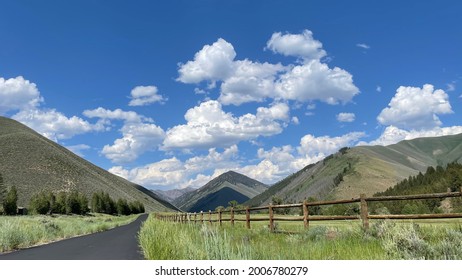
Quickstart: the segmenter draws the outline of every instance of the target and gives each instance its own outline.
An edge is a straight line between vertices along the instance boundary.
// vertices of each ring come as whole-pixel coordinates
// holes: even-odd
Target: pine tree
[[[16,187],[12,186],[14,187],[11,187],[7,194],[2,203],[3,205],[3,210],[6,215],[16,215],[17,213],[17,204],[18,196]]]

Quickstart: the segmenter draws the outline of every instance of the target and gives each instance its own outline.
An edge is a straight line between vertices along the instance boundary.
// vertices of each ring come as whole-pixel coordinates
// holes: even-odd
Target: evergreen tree
[[[51,207],[50,198],[49,194],[48,194],[44,192],[40,192],[39,194],[34,196],[31,200],[29,206],[30,211],[34,213],[44,215],[50,212],[52,208]]]
[[[8,215],[16,215],[17,213],[17,204],[18,196],[16,187],[12,186],[6,195],[6,196],[3,201],[3,209],[5,214]]]
[[[127,202],[127,200],[119,198],[117,201],[116,205],[117,209],[117,213],[120,215],[130,215],[130,208]]]

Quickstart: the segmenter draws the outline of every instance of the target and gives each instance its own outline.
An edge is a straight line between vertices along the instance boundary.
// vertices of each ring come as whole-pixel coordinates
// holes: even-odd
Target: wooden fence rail
[[[230,222],[233,227],[236,222],[245,222],[246,228],[251,228],[251,222],[262,221],[269,221],[269,228],[271,232],[275,232],[275,221],[304,221],[304,228],[309,228],[309,221],[354,220],[361,220],[362,224],[365,229],[369,229],[369,219],[433,219],[456,218],[462,218],[462,213],[417,214],[407,214],[370,215],[368,211],[368,202],[391,201],[400,201],[426,199],[440,199],[447,198],[462,197],[462,187],[459,192],[454,192],[427,194],[395,196],[373,197],[367,197],[363,194],[358,198],[344,200],[328,201],[319,201],[309,202],[305,200],[303,203],[278,205],[271,205],[241,209],[234,209],[214,211],[195,213],[190,213],[156,214],[156,218],[162,220],[183,223],[191,222],[196,223],[208,223],[210,224],[218,222],[220,226],[225,222]],[[360,203],[360,214],[351,216],[339,215],[334,216],[318,215],[310,215],[309,211],[310,207],[324,205],[349,204],[351,203]],[[292,208],[300,208],[302,215],[296,216],[274,216],[275,209],[289,209]],[[268,211],[268,217],[255,216],[251,217],[251,213],[257,211]],[[223,217],[223,214],[229,214],[229,217]],[[242,214],[237,217],[236,214]],[[246,217],[242,218],[243,214]]]

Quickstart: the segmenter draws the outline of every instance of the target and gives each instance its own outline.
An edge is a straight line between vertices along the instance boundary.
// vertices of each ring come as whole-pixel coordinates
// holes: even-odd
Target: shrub
[[[47,194],[44,192],[40,192],[40,193],[32,198],[29,205],[29,209],[34,213],[39,214],[46,214],[50,212],[51,212],[51,207],[50,198],[51,196],[55,197],[54,196],[53,194]]]
[[[135,202],[130,202],[129,205],[131,214],[135,214],[144,213],[145,211],[144,205],[141,202],[137,201],[133,201]]]
[[[130,215],[130,208],[127,202],[127,200],[119,198],[117,201],[116,205],[117,209],[117,213],[120,215]]]
[[[4,214],[9,215],[16,215],[17,213],[17,204],[18,196],[16,187],[12,186],[14,187],[11,187],[3,201],[3,208]]]
[[[66,214],[66,207],[67,197],[67,193],[63,192],[59,192],[56,197],[55,203],[52,206],[52,213],[61,214]]]

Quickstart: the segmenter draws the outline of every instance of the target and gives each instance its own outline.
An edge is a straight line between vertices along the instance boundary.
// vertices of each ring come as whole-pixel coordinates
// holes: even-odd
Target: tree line
[[[457,162],[451,162],[446,167],[438,166],[436,168],[429,166],[424,174],[420,172],[414,176],[410,176],[387,190],[376,194],[373,196],[384,196],[407,195],[430,193],[455,192],[460,190],[462,186],[462,164]],[[442,206],[443,199],[430,199],[426,200],[402,201],[394,201],[377,203],[373,203],[369,206],[371,211],[380,214],[412,214],[435,213],[440,213],[443,211]],[[455,212],[462,212],[462,199],[458,198],[451,198],[448,210]]]
[[[116,201],[107,193],[102,191],[93,193],[91,203],[85,195],[75,189],[69,192],[63,191],[56,193],[49,191],[42,191],[34,195],[30,200],[28,210],[34,214],[67,214],[85,215],[90,212],[97,213],[103,213],[113,215],[126,215],[144,213],[145,209],[144,205],[139,201],[131,201],[129,202],[125,199],[120,198]],[[4,183],[3,177],[0,172],[0,201],[3,215],[16,215],[18,210],[18,193],[16,187],[12,186],[8,189]]]

